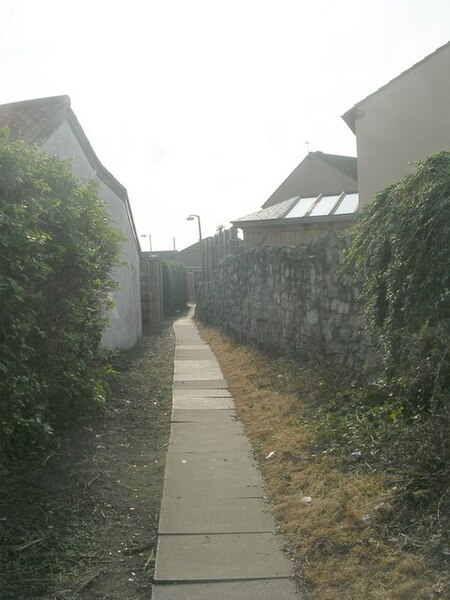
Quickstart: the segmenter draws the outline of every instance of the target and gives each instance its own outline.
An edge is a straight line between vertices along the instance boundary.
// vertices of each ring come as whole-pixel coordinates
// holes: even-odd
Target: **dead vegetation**
[[[440,459],[448,449],[448,431],[440,425],[439,433],[430,431],[434,423],[416,425],[391,415],[385,415],[377,402],[365,412],[357,399],[344,397],[351,384],[344,373],[333,372],[319,365],[300,366],[291,361],[270,357],[251,347],[231,341],[215,329],[202,328],[206,338],[213,348],[229,383],[237,408],[264,474],[273,508],[299,566],[299,575],[305,579],[312,600],[417,600],[450,597],[449,566],[450,558],[448,505],[449,479],[448,465],[426,471],[426,465],[439,445]]]

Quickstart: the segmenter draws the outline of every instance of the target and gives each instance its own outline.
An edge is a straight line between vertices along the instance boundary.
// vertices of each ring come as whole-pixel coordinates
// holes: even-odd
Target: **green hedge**
[[[187,304],[187,279],[186,268],[182,264],[174,262],[163,262],[162,266],[163,286],[163,296],[164,312],[166,316],[172,315],[181,310],[185,309]]]
[[[450,152],[439,152],[418,165],[415,172],[377,195],[363,212],[353,232],[353,240],[346,262],[362,283],[362,296],[365,306],[368,324],[375,345],[382,359],[387,383],[395,384],[401,407],[408,408],[413,411],[434,408],[437,404],[448,403],[450,388]]]
[[[51,434],[56,423],[69,420],[92,403],[102,399],[103,389],[99,372],[101,335],[114,284],[111,278],[111,268],[117,263],[121,237],[115,230],[93,182],[81,185],[72,174],[70,165],[39,151],[22,141],[12,141],[6,131],[0,131],[0,451],[2,456],[14,456]]]

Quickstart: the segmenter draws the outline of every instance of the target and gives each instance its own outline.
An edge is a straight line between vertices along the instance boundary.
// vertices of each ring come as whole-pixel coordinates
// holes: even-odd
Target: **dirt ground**
[[[5,600],[45,599],[64,600],[139,600],[150,599],[165,458],[169,436],[174,343],[172,328],[168,323],[160,334],[143,339],[135,349],[118,357],[116,374],[111,385],[112,391],[106,412],[64,434],[58,447],[44,454],[37,453],[24,463],[19,463],[13,473],[0,482],[0,540],[1,548],[0,599]]]
[[[169,323],[158,336],[143,339],[136,349],[118,357],[106,412],[62,435],[60,444],[51,451],[36,453],[16,466],[11,475],[0,480],[0,600],[149,600],[156,553],[157,532],[165,459],[169,439],[174,342],[172,329]],[[253,348],[231,341],[212,329],[203,329],[226,375],[240,415],[265,478],[274,511],[299,567],[297,576],[306,582],[311,600],[439,600],[450,596],[447,554],[439,563],[429,555],[434,536],[423,536],[429,546],[415,546],[419,537],[388,527],[388,519],[394,487],[375,463],[350,464],[315,441],[314,417],[318,391],[322,383],[315,375],[302,373],[290,363],[265,356]],[[444,519],[442,501],[438,502],[438,517]]]

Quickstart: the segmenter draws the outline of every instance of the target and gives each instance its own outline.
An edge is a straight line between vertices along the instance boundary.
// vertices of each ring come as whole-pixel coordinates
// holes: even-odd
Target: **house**
[[[450,149],[450,41],[358,103],[343,115],[343,119],[356,135],[358,164],[358,186],[361,206],[367,204],[377,193],[414,170],[416,161],[422,160],[436,151]]]
[[[262,210],[250,214],[233,221],[233,225],[243,231],[245,248],[264,246],[300,245],[332,232],[337,233],[344,231],[354,222],[358,208],[358,190],[356,158],[311,151],[262,206]]]
[[[266,208],[297,196],[306,197],[316,195],[320,192],[327,195],[336,193],[340,191],[357,192],[357,166],[355,157],[336,155],[317,151],[308,153],[304,160],[299,164],[261,207]]]
[[[59,96],[0,105],[0,127],[7,127],[13,137],[23,139],[38,146],[43,151],[56,155],[62,160],[71,159],[74,174],[81,180],[96,179],[99,185],[99,192],[116,226],[126,236],[122,248],[122,264],[115,268],[113,275],[118,284],[114,299],[115,303],[114,308],[109,311],[109,324],[103,333],[102,343],[112,347],[125,349],[133,346],[142,334],[142,326],[140,284],[140,248],[126,189],[122,186],[102,164],[96,155],[73,111],[68,96]]]

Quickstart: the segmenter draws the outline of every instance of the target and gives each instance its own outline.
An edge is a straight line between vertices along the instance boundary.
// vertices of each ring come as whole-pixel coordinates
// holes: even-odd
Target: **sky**
[[[214,234],[218,226],[229,226],[231,221],[257,210],[305,156],[308,150],[356,156],[355,136],[340,117],[347,109],[450,40],[450,0],[180,0],[0,0],[0,104],[35,98],[67,94],[76,115],[101,162],[127,188],[138,235],[151,235],[153,251],[172,249],[174,237],[178,251],[198,241],[198,223],[186,220],[191,213],[200,215],[203,237]],[[144,251],[149,248],[149,238],[140,238]]]

